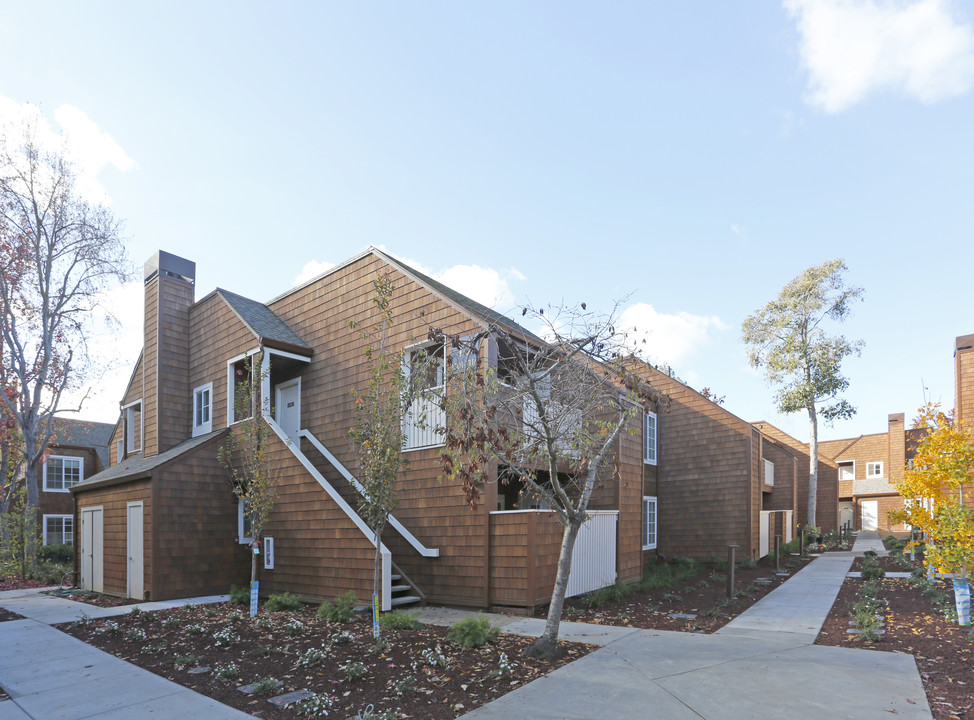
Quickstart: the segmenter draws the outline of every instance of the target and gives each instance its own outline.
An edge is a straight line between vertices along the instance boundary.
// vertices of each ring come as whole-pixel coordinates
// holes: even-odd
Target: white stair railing
[[[353,522],[371,544],[376,547],[377,540],[374,532],[318,470],[274,420],[269,414],[263,414],[265,419],[270,427],[309,473]],[[381,589],[381,610],[386,611],[391,610],[391,554],[384,544],[379,541],[382,568]]]
[[[302,429],[298,431],[297,435],[308,440],[345,479],[358,491],[360,495],[364,495],[364,489],[359,482],[345,467],[310,431]],[[388,523],[400,533],[403,537],[421,556],[426,558],[439,557],[439,548],[428,548],[411,533],[394,515],[389,515]]]

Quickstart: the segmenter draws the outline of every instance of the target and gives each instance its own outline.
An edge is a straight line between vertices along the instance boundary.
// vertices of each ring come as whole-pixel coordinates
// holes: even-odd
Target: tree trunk
[[[579,519],[571,518],[564,528],[555,583],[543,634],[535,641],[527,652],[529,656],[547,659],[554,659],[558,653],[558,636],[560,623],[571,566],[574,545],[584,514]]]
[[[809,460],[810,463],[808,489],[807,524],[816,526],[818,470],[818,447],[817,424],[817,413],[813,404],[808,409],[810,424]]]

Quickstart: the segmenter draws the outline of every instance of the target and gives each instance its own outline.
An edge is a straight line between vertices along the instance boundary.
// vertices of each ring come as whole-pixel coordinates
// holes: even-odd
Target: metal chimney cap
[[[144,268],[145,274],[145,282],[148,282],[159,274],[181,279],[191,284],[195,284],[195,262],[186,259],[164,251],[159,250],[145,262]]]

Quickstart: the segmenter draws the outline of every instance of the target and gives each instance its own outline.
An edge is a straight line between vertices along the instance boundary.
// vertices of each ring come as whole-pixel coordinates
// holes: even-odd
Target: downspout
[[[747,476],[749,479],[749,509],[747,517],[747,539],[748,557],[754,560],[753,533],[754,494],[753,467],[753,435],[754,431],[753,427],[749,426],[750,430],[748,437],[748,467]]]

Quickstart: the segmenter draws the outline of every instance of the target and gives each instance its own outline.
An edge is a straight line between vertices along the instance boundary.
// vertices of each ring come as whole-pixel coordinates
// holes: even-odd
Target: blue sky
[[[134,265],[161,248],[197,261],[198,298],[217,285],[265,301],[294,285],[298,277],[378,245],[505,312],[524,302],[582,302],[607,309],[625,297],[626,319],[648,332],[652,353],[695,387],[710,386],[745,420],[769,419],[805,439],[806,418],[777,416],[765,381],[747,366],[739,324],[806,267],[836,257],[846,258],[849,282],[865,288],[865,299],[840,331],[865,341],[862,357],[845,364],[858,417],[822,430],[825,439],[884,431],[889,412],[913,414],[926,396],[953,405],[952,353],[954,336],[974,332],[970,285],[974,260],[973,145],[974,15],[969,4],[939,0],[915,2],[788,0],[783,3],[510,3],[188,3],[56,2],[6,3],[0,11],[0,121],[37,106],[52,132],[66,130],[93,189],[102,189],[125,224]],[[138,283],[112,296],[126,330],[108,346],[122,369],[104,379],[83,417],[112,421],[141,335]]]

